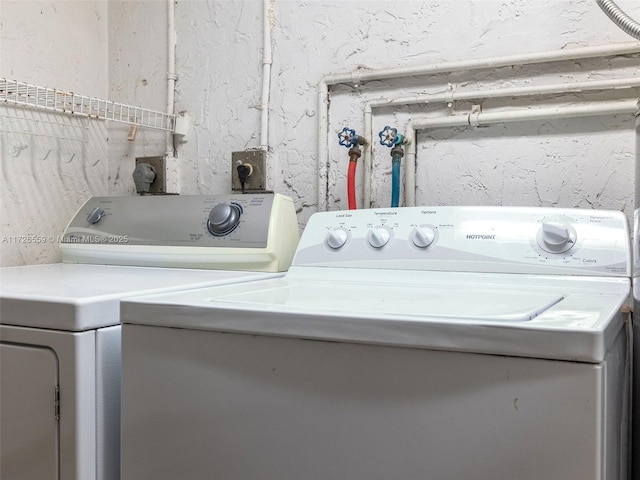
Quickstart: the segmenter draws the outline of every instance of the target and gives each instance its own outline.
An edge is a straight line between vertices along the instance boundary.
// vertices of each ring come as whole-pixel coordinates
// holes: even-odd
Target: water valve
[[[363,137],[357,134],[355,130],[348,127],[344,127],[342,131],[338,133],[339,144],[347,148],[356,148],[360,145],[368,145],[369,142]]]
[[[396,128],[393,128],[389,126],[385,126],[382,131],[379,132],[380,144],[391,148],[392,147],[406,143],[406,139],[403,135],[398,133]]]
[[[348,127],[344,127],[342,131],[338,133],[339,143],[342,146],[349,148],[353,146],[357,145],[357,138],[358,138],[354,129],[349,129]]]

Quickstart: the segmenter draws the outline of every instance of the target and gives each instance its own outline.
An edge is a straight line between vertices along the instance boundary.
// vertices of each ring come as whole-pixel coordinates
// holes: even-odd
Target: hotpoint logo
[[[497,235],[479,234],[468,234],[465,239],[472,240],[495,240],[496,236]]]

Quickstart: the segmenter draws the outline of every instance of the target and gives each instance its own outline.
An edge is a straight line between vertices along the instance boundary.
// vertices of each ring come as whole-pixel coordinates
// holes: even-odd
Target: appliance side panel
[[[97,480],[118,480],[120,475],[120,418],[121,366],[121,327],[118,325],[97,330],[96,339],[96,420]]]
[[[632,464],[632,477],[634,480],[640,477],[640,317],[640,298],[634,294],[633,339],[633,364],[632,368],[633,376],[632,387],[633,391],[632,398],[631,414],[632,422],[631,456]],[[634,291],[639,287],[634,286]],[[634,279],[636,283],[640,280]]]
[[[58,365],[56,355],[51,349],[26,345],[11,344],[2,342],[0,346],[0,478],[19,480],[37,479],[42,480],[58,480],[59,460],[58,429],[59,412],[57,407]]]
[[[630,451],[631,431],[631,407],[632,361],[629,335],[633,335],[630,329],[621,329],[605,358],[603,373],[603,400],[605,405],[603,423],[604,421],[606,458],[612,460],[605,465],[606,473],[605,479],[624,479],[628,477],[632,459],[629,455]]]
[[[213,471],[218,478],[277,478],[319,480],[342,478],[374,480],[429,478],[441,480],[514,480],[562,479],[567,480],[603,480],[601,365],[583,363],[306,340],[124,324],[123,339],[122,480],[174,480],[178,478],[207,478]],[[619,459],[619,451],[607,453]]]
[[[66,480],[96,480],[96,420],[95,405],[96,401],[95,340],[95,331],[77,332],[59,331],[0,325],[0,337],[3,342],[47,347],[55,352],[58,362],[60,414],[59,427],[59,447],[60,451],[59,472],[60,478]]]

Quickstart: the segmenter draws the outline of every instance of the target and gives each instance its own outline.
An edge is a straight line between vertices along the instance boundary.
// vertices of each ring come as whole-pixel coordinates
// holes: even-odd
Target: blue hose
[[[391,207],[399,207],[400,187],[400,172],[401,160],[402,156],[394,155],[392,158],[392,192]]]

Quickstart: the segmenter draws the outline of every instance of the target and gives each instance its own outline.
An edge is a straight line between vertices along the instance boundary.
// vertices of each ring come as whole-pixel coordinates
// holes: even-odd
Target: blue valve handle
[[[383,130],[379,132],[380,144],[384,146],[391,147],[397,144],[398,136],[397,129],[389,126],[385,126]]]
[[[348,127],[344,127],[342,131],[338,135],[340,145],[345,147],[350,148],[357,145],[358,137],[354,129],[349,129]]]
[[[392,128],[386,125],[383,130],[379,132],[380,142],[382,146],[392,147],[404,144],[406,139],[403,135],[398,133],[396,128]]]

